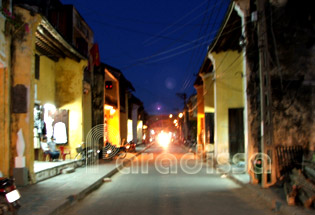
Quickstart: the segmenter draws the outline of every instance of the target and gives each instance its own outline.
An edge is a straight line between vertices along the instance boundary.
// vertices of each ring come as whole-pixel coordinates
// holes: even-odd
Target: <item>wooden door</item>
[[[244,147],[244,133],[243,114],[243,108],[231,108],[233,109],[229,109],[229,147],[230,157],[233,158],[233,156],[237,153],[243,153],[245,152]]]

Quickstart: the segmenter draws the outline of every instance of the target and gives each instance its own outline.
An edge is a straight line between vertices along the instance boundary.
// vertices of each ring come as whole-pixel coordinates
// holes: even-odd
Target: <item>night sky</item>
[[[189,97],[195,92],[193,85],[197,74],[206,54],[207,48],[218,31],[226,12],[230,0],[160,0],[156,1],[146,0],[87,0],[60,0],[65,4],[73,4],[94,32],[94,42],[99,44],[101,61],[121,70],[125,76],[133,85],[136,90],[134,94],[144,103],[145,110],[150,114],[163,114],[174,113],[183,109],[183,101],[175,93],[186,93]]]

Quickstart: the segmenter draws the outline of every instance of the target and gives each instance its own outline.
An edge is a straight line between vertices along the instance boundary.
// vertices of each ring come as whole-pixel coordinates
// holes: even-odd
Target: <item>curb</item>
[[[142,150],[138,152],[133,156],[129,159],[125,161],[117,167],[112,170],[108,173],[86,188],[80,192],[76,194],[70,196],[66,198],[66,201],[50,213],[47,215],[57,215],[67,209],[71,206],[84,198],[89,194],[100,187],[104,182],[103,179],[105,178],[109,178],[113,176],[117,173],[118,173],[120,169],[124,168],[125,166],[129,164],[138,156],[153,145],[154,144],[150,144]]]
[[[274,212],[280,212],[281,214],[296,215],[309,215],[315,212],[314,211],[314,210],[309,209],[301,208],[298,206],[291,206],[287,205],[287,203],[278,197],[268,194],[268,188],[264,189],[264,188],[255,187],[255,185],[251,184],[245,184],[241,181],[236,178],[232,175],[227,173],[227,177],[232,180],[232,181],[245,188],[252,192],[255,192],[255,194],[271,207]]]

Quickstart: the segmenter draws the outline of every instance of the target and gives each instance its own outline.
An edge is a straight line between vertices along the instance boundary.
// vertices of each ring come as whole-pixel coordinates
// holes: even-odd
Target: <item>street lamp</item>
[[[171,114],[170,113],[169,118],[173,118],[173,114]]]
[[[183,117],[183,113],[179,113],[178,117],[181,118]]]

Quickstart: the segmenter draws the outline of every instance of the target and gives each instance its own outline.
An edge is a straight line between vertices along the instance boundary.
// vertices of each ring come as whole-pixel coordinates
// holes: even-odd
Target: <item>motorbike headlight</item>
[[[127,144],[126,149],[129,149],[130,147],[130,145],[128,145]]]

